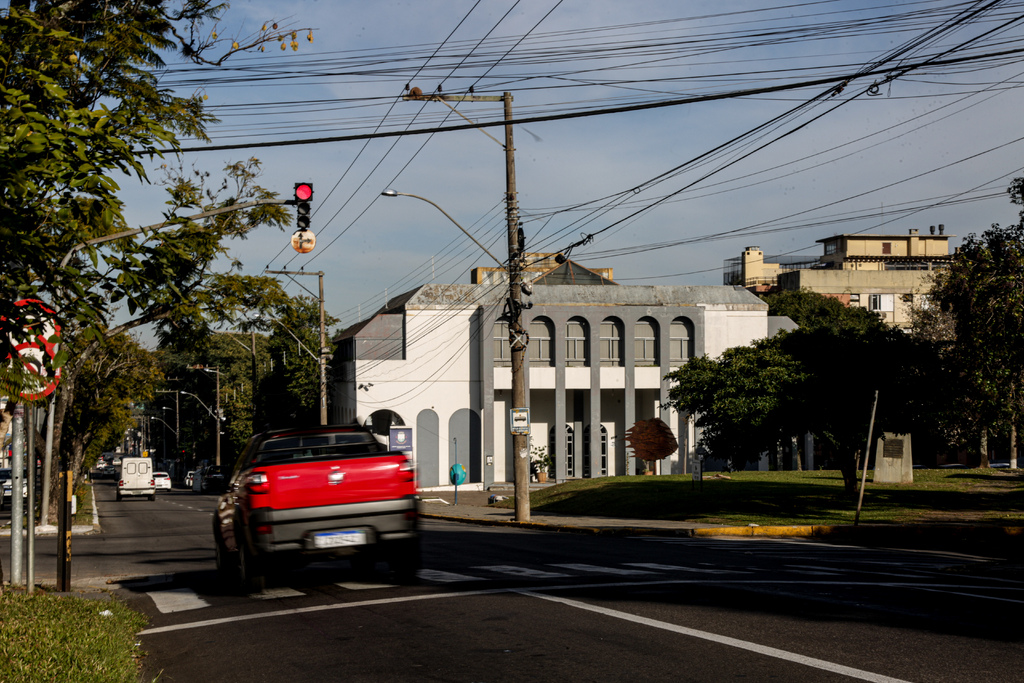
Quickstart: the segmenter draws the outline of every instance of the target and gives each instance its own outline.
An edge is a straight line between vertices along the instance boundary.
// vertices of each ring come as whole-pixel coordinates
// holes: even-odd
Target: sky
[[[217,69],[169,62],[159,81],[182,95],[200,91],[221,122],[210,127],[211,143],[182,139],[181,164],[217,175],[228,163],[256,156],[262,165],[260,184],[289,198],[296,181],[314,184],[312,227],[318,247],[305,256],[290,249],[290,233],[264,227],[229,247],[248,275],[268,269],[324,271],[326,308],[345,327],[367,317],[389,298],[429,282],[468,283],[471,268],[494,263],[436,208],[413,197],[381,197],[386,188],[429,198],[500,258],[508,256],[504,210],[505,157],[502,126],[444,132],[445,127],[502,121],[500,102],[443,103],[402,100],[407,84],[428,93],[494,95],[512,92],[513,119],[539,119],[513,127],[517,197],[528,252],[569,252],[583,266],[613,268],[615,281],[627,285],[721,285],[723,261],[756,244],[769,255],[819,256],[822,238],[844,233],[903,234],[943,223],[954,247],[968,234],[1018,220],[1005,188],[1024,171],[1023,89],[1024,1],[987,2],[771,1],[443,0],[396,1],[294,0],[288,3],[235,0],[215,30],[226,43],[249,36],[266,22],[296,29],[298,46],[234,56]],[[130,225],[149,225],[162,219],[163,188],[127,180],[121,184]],[[284,281],[291,295],[316,292],[315,277]],[[345,136],[404,133],[398,136],[345,140]]]

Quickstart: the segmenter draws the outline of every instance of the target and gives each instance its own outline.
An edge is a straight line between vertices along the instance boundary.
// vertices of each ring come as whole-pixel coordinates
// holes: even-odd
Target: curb
[[[1024,526],[938,525],[934,526],[886,525],[866,525],[728,526],[684,528],[673,528],[642,526],[617,526],[613,527],[576,525],[563,523],[555,524],[544,522],[517,522],[513,520],[489,519],[421,512],[420,517],[488,526],[507,526],[516,528],[595,535],[638,535],[684,537],[711,537],[722,536],[745,537],[806,538],[854,538],[862,540],[868,538],[877,541],[912,538],[923,539],[960,537],[986,541],[991,540],[1024,541]]]

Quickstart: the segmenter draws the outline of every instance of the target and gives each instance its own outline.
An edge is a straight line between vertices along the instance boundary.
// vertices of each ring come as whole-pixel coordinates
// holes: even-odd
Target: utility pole
[[[319,372],[320,418],[320,425],[328,425],[327,406],[327,394],[326,363],[329,352],[326,341],[323,271],[312,272],[300,271],[285,271],[265,270],[265,274],[304,275],[317,275],[319,279],[319,352],[318,356]]]
[[[515,172],[512,114],[512,93],[505,91],[502,96],[422,94],[419,88],[414,88],[402,99],[439,101],[446,104],[450,101],[487,102],[502,102],[504,107],[505,133],[504,145],[506,168],[506,212],[509,256],[507,267],[509,290],[505,314],[508,320],[512,370],[512,409],[526,409],[525,368],[524,364],[528,337],[522,323],[521,279],[523,243],[519,226]],[[512,436],[515,513],[515,521],[530,522],[529,478],[530,474],[529,451],[529,434],[514,432]],[[466,117],[449,105],[458,116]]]

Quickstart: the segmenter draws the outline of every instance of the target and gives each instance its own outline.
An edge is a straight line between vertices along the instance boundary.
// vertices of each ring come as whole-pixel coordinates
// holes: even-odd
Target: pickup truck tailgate
[[[255,471],[264,473],[268,480],[267,494],[260,497],[259,506],[282,510],[396,499],[415,495],[414,471],[410,462],[404,455],[392,453],[380,453],[340,459],[274,463],[257,467]]]

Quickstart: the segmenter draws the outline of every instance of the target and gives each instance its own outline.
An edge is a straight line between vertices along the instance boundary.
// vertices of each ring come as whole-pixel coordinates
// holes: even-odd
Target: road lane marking
[[[391,588],[395,587],[394,584],[373,583],[367,582],[337,582],[335,585],[348,590],[363,590],[374,589]]]
[[[459,598],[510,593],[527,593],[537,591],[552,591],[592,589],[605,589],[675,585],[680,586],[733,585],[748,586],[759,585],[782,586],[836,586],[848,588],[867,587],[886,587],[900,589],[912,588],[943,589],[973,589],[977,587],[960,584],[933,584],[923,585],[912,582],[868,582],[846,579],[835,581],[811,581],[756,579],[751,578],[719,580],[694,578],[686,579],[643,580],[593,583],[574,583],[562,585],[513,588],[507,587],[421,595],[415,595],[293,608],[171,625],[141,630],[138,635],[148,635],[194,629],[259,619],[272,618],[378,605],[396,604],[426,600]],[[1014,587],[990,586],[989,591],[1021,591]],[[473,576],[466,579],[482,580]],[[425,572],[436,570],[419,570]]]
[[[154,602],[158,610],[162,613],[170,613],[204,608],[210,606],[208,602],[197,595],[192,589],[184,588],[177,588],[150,592],[146,593]]]
[[[517,591],[522,594],[611,617],[700,639],[823,670],[874,683],[910,683],[904,680],[870,672],[752,642],[711,633],[590,604],[576,600],[526,591]]]
[[[567,574],[536,569],[527,567],[511,565],[490,565],[471,567],[474,569],[495,572],[510,576],[522,577],[539,579],[554,578],[561,578],[571,576]]]
[[[631,569],[593,565],[578,563],[569,563],[565,564],[552,564],[548,566],[557,567],[590,574],[605,574],[626,576],[633,575],[649,575],[653,572],[639,569]]]

